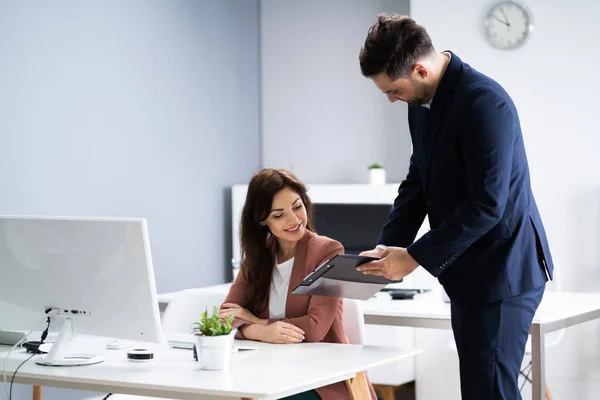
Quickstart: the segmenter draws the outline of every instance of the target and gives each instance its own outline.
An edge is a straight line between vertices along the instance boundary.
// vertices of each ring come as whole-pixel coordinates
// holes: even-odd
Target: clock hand
[[[507,26],[508,28],[509,24],[508,23],[498,18],[497,16],[493,15],[491,16],[501,23]]]
[[[509,21],[508,23],[508,19],[503,8],[500,8],[500,12],[501,11],[503,15],[505,20],[505,24],[508,26],[510,26]]]

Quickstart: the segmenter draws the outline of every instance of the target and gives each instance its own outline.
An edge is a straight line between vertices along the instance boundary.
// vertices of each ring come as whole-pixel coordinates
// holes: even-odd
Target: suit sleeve
[[[388,246],[392,246],[407,247],[412,244],[425,218],[426,211],[421,180],[417,166],[414,162],[414,156],[411,156],[408,174],[399,187],[397,196],[391,209],[389,219],[382,229],[377,243]]]
[[[278,321],[286,322],[295,325],[304,331],[305,335],[305,342],[318,342],[322,340],[331,327],[341,303],[342,299],[337,297],[317,296],[311,296],[307,313],[305,316],[278,320],[269,319],[269,324]],[[336,255],[344,252],[343,246],[338,242],[330,242],[323,248],[323,254],[317,265],[320,265],[327,260],[332,258]]]
[[[462,172],[464,176],[466,194],[465,198],[452,214],[435,229],[431,230],[407,248],[410,255],[422,266],[436,277],[442,272],[471,245],[493,228],[500,221],[506,206],[510,181],[515,131],[513,127],[517,119],[513,111],[509,109],[505,101],[492,92],[481,92],[474,102],[471,110],[470,121],[459,139],[463,159]]]
[[[245,295],[248,291],[248,282],[245,277],[242,270],[240,270],[225,299],[224,303],[234,303],[239,305],[245,307],[246,300]],[[246,339],[240,331],[240,329],[242,326],[250,324],[250,322],[237,318],[233,321],[232,325],[237,331],[235,338],[238,339]]]

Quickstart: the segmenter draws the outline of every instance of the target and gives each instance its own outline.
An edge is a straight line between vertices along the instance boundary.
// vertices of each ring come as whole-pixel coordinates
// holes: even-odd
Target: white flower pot
[[[229,335],[213,336],[194,335],[198,360],[198,363],[201,369],[210,370],[223,370],[229,368],[233,347],[235,333],[234,329]]]
[[[381,168],[372,168],[374,169],[370,169],[370,183],[373,184],[385,184],[386,182],[386,173],[385,169]]]

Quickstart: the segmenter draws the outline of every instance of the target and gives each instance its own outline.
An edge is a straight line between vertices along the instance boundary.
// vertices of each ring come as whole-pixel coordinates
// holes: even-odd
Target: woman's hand
[[[247,338],[251,340],[256,340],[269,343],[283,344],[301,343],[304,339],[304,332],[299,328],[292,324],[281,321],[278,321],[269,325],[259,325],[255,324],[242,327],[242,334]]]
[[[304,332],[299,328],[292,324],[280,321],[274,323],[264,327],[264,337],[266,342],[283,344],[296,343],[302,342],[304,339]]]
[[[225,303],[219,311],[218,316],[221,318],[225,318],[229,316],[233,316],[234,318],[243,320],[251,323],[260,324],[266,324],[267,321],[259,319],[246,309],[237,304],[231,303]]]

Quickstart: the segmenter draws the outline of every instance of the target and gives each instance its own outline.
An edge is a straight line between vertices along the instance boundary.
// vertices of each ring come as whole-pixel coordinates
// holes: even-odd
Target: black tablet
[[[377,258],[348,254],[339,254],[322,264],[314,271],[304,278],[303,282],[292,291],[293,294],[315,295],[367,300],[381,290],[386,284],[401,282],[390,280],[382,276],[368,275],[355,269],[360,265],[367,262],[377,260]]]

